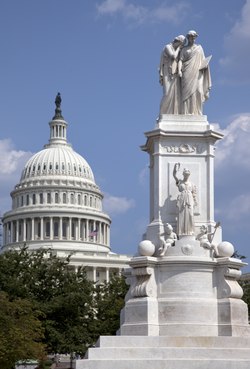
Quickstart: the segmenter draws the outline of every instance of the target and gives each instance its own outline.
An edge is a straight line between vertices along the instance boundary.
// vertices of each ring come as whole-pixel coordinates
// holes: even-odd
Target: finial
[[[58,91],[58,93],[55,99],[55,106],[56,104],[55,114],[53,118],[53,120],[58,119],[64,119],[61,113],[62,113],[61,108],[61,101],[62,101],[60,93]]]

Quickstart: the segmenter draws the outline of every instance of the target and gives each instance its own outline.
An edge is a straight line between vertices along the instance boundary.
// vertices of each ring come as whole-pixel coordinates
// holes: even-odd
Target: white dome
[[[78,177],[78,179],[83,179],[88,181],[95,182],[93,173],[89,165],[85,159],[80,155],[73,150],[69,145],[56,145],[50,144],[44,149],[33,155],[28,161],[23,169],[21,177],[20,182],[23,182],[29,180],[34,179],[34,177],[44,177],[53,176],[56,180],[56,177],[63,176]]]

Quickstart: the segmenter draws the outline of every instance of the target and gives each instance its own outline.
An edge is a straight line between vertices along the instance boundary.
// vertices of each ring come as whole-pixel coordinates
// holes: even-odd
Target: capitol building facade
[[[67,140],[67,124],[62,115],[60,94],[58,94],[55,101],[56,105],[55,115],[49,124],[50,128],[50,136],[49,143],[40,151],[32,156],[27,162],[22,172],[20,180],[11,193],[12,201],[12,209],[3,215],[3,229],[2,252],[11,249],[18,249],[25,244],[31,252],[40,249],[48,249],[55,255],[61,258],[71,255],[70,266],[76,270],[81,265],[85,266],[88,278],[96,282],[109,281],[112,274],[120,273],[122,269],[128,267],[130,256],[112,253],[110,245],[110,229],[111,219],[102,209],[103,196],[95,181],[92,170],[87,162],[82,156],[75,152]]]

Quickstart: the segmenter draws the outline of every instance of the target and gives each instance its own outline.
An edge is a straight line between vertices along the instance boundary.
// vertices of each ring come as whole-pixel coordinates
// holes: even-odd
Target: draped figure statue
[[[178,72],[181,79],[181,96],[182,114],[187,114],[202,115],[203,107],[203,103],[208,99],[211,86],[211,80],[209,66],[209,62],[212,56],[205,58],[204,52],[202,46],[194,43],[198,35],[195,31],[189,31],[186,37],[188,42],[187,46],[185,46],[181,49],[178,65]]]
[[[177,198],[177,206],[178,210],[177,219],[177,232],[176,232],[178,236],[187,235],[193,235],[195,230],[194,213],[194,208],[197,204],[196,199],[196,187],[193,183],[189,181],[190,173],[188,169],[184,168],[183,173],[183,179],[179,179],[177,176],[177,172],[180,166],[180,163],[176,163],[174,167],[173,174],[174,178],[176,182],[176,185],[179,191],[179,194]]]
[[[180,85],[180,78],[178,75],[178,61],[180,50],[185,40],[185,36],[179,35],[170,43],[165,46],[162,52],[160,61],[159,72],[159,79],[160,83],[163,87],[163,95],[160,106],[160,114],[181,114]]]

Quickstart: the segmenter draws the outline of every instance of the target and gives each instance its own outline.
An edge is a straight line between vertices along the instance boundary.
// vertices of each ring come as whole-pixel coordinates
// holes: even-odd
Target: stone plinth
[[[178,336],[235,336],[250,335],[247,306],[241,299],[243,292],[237,281],[241,274],[240,269],[244,264],[239,260],[231,258],[222,258],[214,259],[206,255],[190,256],[191,245],[188,246],[186,255],[180,253],[178,256],[178,249],[175,255],[161,258],[147,257],[137,257],[132,260],[129,278],[130,289],[126,299],[126,303],[121,315],[120,335]],[[181,244],[180,248],[185,247]],[[198,248],[204,251],[201,247]]]

